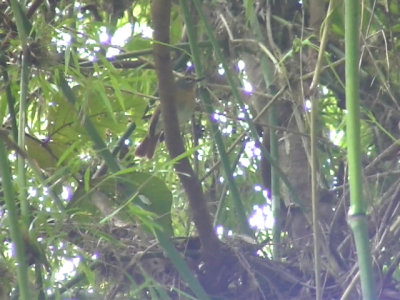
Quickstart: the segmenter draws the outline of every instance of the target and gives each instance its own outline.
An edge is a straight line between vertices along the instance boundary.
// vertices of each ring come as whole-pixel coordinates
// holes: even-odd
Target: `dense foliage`
[[[341,0],[275,1],[177,1],[172,5],[169,43],[175,76],[199,78],[195,112],[191,121],[181,128],[186,152],[177,158],[170,159],[170,147],[161,141],[152,160],[135,157],[135,149],[147,133],[150,117],[159,102],[157,68],[153,54],[151,1],[38,1],[15,1],[0,1],[0,174],[2,179],[0,183],[0,298],[49,299],[203,299],[215,297],[222,299],[311,299],[315,294],[311,185],[310,121],[313,101],[317,99],[317,127],[318,223],[320,230],[320,256],[323,299],[358,299],[361,293],[358,278],[357,256],[351,232],[346,221],[350,205],[347,164],[345,77],[344,64],[344,8]],[[400,4],[396,1],[362,1],[360,32],[361,157],[374,275],[380,299],[398,299],[400,294],[399,199],[398,161],[400,112],[399,45]],[[206,211],[197,209],[193,200],[193,185],[185,185],[185,176],[195,179],[203,191],[197,195]],[[180,173],[175,162],[190,161],[193,173]],[[216,231],[206,236],[208,222]],[[26,282],[28,296],[20,284]],[[23,249],[21,257],[15,249]]]

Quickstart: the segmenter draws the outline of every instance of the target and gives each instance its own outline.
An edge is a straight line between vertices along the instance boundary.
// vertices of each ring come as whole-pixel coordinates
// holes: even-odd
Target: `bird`
[[[194,111],[196,102],[195,101],[195,96],[196,82],[203,79],[198,79],[189,77],[178,78],[175,82],[176,88],[176,108],[179,125],[182,126],[189,121]],[[150,120],[149,128],[147,134],[136,149],[135,154],[136,157],[152,159],[158,142],[163,139],[163,119],[161,113],[160,103],[156,108]]]

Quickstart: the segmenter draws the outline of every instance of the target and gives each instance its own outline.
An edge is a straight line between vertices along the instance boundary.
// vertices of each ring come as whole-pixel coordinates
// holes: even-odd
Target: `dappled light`
[[[281,299],[400,299],[400,228],[399,181],[400,125],[399,38],[400,4],[396,1],[372,1],[353,7],[354,1],[168,1],[25,1],[10,0],[0,2],[0,267],[0,299],[248,299],[252,300]],[[349,8],[358,10],[349,18]]]

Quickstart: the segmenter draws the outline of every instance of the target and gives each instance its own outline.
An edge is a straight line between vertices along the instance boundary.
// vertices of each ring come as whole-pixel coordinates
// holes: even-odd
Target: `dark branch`
[[[177,157],[185,151],[179,130],[175,102],[176,94],[170,54],[169,41],[170,19],[171,2],[164,0],[153,0],[152,13],[154,36],[154,42],[153,47],[156,70],[159,82],[159,91],[162,113],[164,117],[164,127],[166,144],[172,158]],[[202,246],[203,252],[206,258],[215,257],[220,247],[220,243],[213,229],[210,215],[206,205],[206,201],[200,184],[187,158],[183,158],[176,163],[175,168],[186,193],[187,194],[194,222],[197,229]]]

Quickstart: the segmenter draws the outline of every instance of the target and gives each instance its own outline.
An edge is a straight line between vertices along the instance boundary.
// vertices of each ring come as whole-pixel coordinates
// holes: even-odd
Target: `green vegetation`
[[[128,1],[10,1],[0,2],[0,299],[337,299],[387,299],[400,293],[400,256],[399,187],[400,115],[399,40],[400,5],[395,1],[358,2],[333,0],[283,1]],[[191,121],[179,128],[176,118],[184,106],[182,101],[177,108],[175,80],[181,76],[196,79],[196,106]],[[160,104],[164,131],[152,160],[135,157],[135,150],[149,131],[150,117]]]

